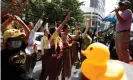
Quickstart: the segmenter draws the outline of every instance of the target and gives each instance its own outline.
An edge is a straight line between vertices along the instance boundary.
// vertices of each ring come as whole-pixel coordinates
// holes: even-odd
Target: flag
[[[39,19],[34,28],[35,32],[40,28],[43,22],[43,20]]]
[[[48,23],[46,23],[44,27],[44,29],[48,30]]]

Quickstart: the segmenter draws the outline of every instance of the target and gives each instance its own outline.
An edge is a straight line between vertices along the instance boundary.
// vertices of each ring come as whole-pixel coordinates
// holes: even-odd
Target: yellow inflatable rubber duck
[[[90,45],[85,51],[81,51],[83,55],[85,55],[87,59],[84,60],[81,66],[81,70],[84,76],[90,80],[128,80],[124,72],[124,67],[121,66],[123,65],[120,65],[119,61],[113,60],[115,61],[109,62],[110,57],[110,53],[108,47],[100,43],[94,43]]]

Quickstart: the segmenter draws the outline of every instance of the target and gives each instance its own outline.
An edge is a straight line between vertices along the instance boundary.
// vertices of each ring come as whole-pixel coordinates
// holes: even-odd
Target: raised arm
[[[25,0],[24,3],[22,3],[21,7],[17,9],[16,10],[13,14],[14,15],[18,15],[28,4],[28,0]]]
[[[8,13],[12,6],[17,4],[17,2],[19,1],[15,0],[7,7],[9,8],[7,8],[2,12],[1,16],[3,19],[4,15],[6,15]],[[13,17],[12,17],[8,19],[1,25],[2,30],[4,31],[12,21],[13,19]],[[15,11],[13,15],[16,15],[20,13],[20,11],[22,11],[26,6],[28,2],[28,0],[25,0],[25,1],[20,8],[19,8]],[[27,26],[25,25],[24,25],[23,21],[20,19],[22,21],[18,21],[22,23],[22,25]],[[25,30],[26,30],[26,29],[25,28]],[[27,33],[26,32],[26,34],[27,34]]]
[[[66,17],[65,18],[65,19],[58,27],[56,31],[59,33],[60,33],[66,23],[69,21],[70,17],[70,12],[68,12]]]
[[[86,25],[86,28],[83,34],[82,35],[83,39],[84,38],[88,31],[91,26],[92,21],[89,16],[88,25],[87,27]]]
[[[23,28],[26,35],[25,39],[24,40],[26,44],[29,38],[30,30],[26,24],[17,16],[15,16],[16,20],[20,23],[20,26],[21,24]]]
[[[8,6],[8,7],[1,12],[1,19],[3,19],[5,15],[7,15],[12,7],[17,5],[18,1],[19,0],[13,0]]]
[[[59,35],[61,32],[61,31],[66,23],[67,22],[69,21],[70,17],[70,13],[69,11],[65,19],[59,26],[56,31],[55,31],[50,39],[50,44],[53,45],[55,43],[57,43],[57,39]]]
[[[2,25],[1,23],[1,29],[2,33],[6,30],[9,24],[13,21],[13,17],[9,17]]]

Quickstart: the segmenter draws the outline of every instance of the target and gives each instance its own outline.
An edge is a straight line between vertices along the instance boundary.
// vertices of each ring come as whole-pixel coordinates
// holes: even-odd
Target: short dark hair
[[[117,4],[119,4],[119,6],[123,6],[124,5],[128,6],[128,9],[132,8],[131,7],[131,3],[127,0],[123,0],[125,1],[121,1]]]
[[[54,28],[50,28],[50,31],[49,31],[51,35],[55,32],[56,29]]]
[[[68,28],[68,25],[66,23],[63,28],[63,31],[66,31],[64,30]]]

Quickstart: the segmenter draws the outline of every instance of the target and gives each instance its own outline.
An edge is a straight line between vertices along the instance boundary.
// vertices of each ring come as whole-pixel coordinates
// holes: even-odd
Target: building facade
[[[100,24],[101,20],[105,17],[105,0],[79,0],[82,2],[83,1],[84,3],[85,4],[81,6],[81,8],[85,15],[85,17],[88,18],[88,16],[91,16],[93,20],[92,25],[96,24],[96,23]],[[85,24],[87,23],[87,19],[86,18],[86,23]]]

